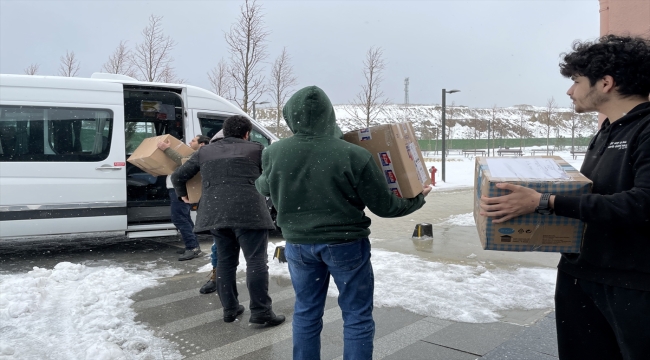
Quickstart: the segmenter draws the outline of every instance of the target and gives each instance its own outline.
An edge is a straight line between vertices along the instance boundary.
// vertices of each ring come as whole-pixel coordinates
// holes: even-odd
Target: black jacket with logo
[[[579,278],[609,285],[641,290],[650,291],[650,101],[637,106],[624,116],[612,124],[607,118],[589,145],[581,171],[588,178],[594,182],[592,194],[577,196],[556,196],[554,205],[556,214],[585,221],[586,227],[580,254],[563,254],[558,266],[560,270]]]
[[[202,192],[194,231],[198,233],[222,228],[245,229],[276,229],[266,205],[266,199],[255,189],[255,181],[261,174],[261,157],[263,146],[258,143],[232,137],[228,137],[222,140],[203,146],[189,158],[187,162],[175,170],[171,177],[176,192],[179,197],[187,195],[185,184],[200,171],[202,178]]]

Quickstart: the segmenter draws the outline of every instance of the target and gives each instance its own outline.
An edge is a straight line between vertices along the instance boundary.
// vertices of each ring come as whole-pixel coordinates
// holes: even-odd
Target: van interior
[[[124,87],[125,135],[126,157],[128,158],[145,138],[169,134],[187,143],[184,134],[184,108],[180,90],[147,88],[143,87]],[[169,222],[169,209],[170,203],[165,176],[152,176],[135,166],[127,162],[126,166],[127,180],[127,216],[129,225]]]

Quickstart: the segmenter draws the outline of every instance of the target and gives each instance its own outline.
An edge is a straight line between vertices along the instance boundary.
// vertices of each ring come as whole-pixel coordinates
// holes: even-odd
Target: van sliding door
[[[130,87],[125,86],[124,93],[125,125],[125,142],[126,158],[130,156],[145,138],[169,134],[186,143],[190,140],[185,138],[183,101],[180,92],[173,89],[161,89]],[[169,191],[166,185],[166,176],[153,176],[127,162],[127,174],[126,181],[128,222],[130,226],[166,223],[171,223]]]

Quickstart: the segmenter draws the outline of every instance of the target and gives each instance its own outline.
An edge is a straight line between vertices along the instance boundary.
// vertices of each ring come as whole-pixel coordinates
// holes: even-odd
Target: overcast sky
[[[286,45],[300,86],[316,85],[324,89],[336,104],[350,103],[363,82],[362,64],[366,51],[372,46],[382,46],[386,65],[381,88],[392,103],[404,103],[404,77],[410,77],[409,99],[411,104],[432,104],[441,102],[441,88],[460,89],[460,93],[447,96],[447,102],[474,107],[509,106],[519,104],[544,105],[552,95],[561,107],[571,104],[565,93],[571,83],[557,72],[561,53],[569,50],[573,40],[595,39],[599,34],[599,7],[598,0],[420,1],[323,1],[301,0],[289,1],[257,0],[264,7],[266,28],[271,32],[268,38],[268,57],[265,73],[269,73],[273,61]],[[210,88],[207,73],[223,57],[228,57],[224,34],[236,19],[242,1],[110,1],[106,0],[62,1],[22,1],[0,0],[0,72],[21,74],[32,63],[40,64],[39,75],[57,75],[60,56],[73,50],[82,64],[78,76],[87,77],[99,70],[122,39],[132,46],[141,41],[141,30],[147,25],[149,14],[162,15],[164,31],[178,43],[173,52],[175,72],[189,84]]]

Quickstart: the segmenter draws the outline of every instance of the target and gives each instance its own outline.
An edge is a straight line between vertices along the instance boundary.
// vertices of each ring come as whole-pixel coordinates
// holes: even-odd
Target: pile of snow
[[[540,268],[494,269],[489,270],[483,266],[462,265],[428,261],[416,256],[393,252],[377,248],[372,248],[372,262],[375,278],[374,306],[399,307],[423,315],[460,322],[479,323],[496,322],[500,318],[499,311],[513,309],[523,310],[552,308],[557,270]],[[276,246],[284,245],[284,241],[276,244],[269,244],[269,275],[290,279],[288,264],[271,260]],[[332,279],[327,294],[333,297],[338,297],[338,291]],[[240,253],[240,263],[238,271],[245,271],[245,260]],[[210,271],[211,264],[201,267]]]
[[[473,213],[467,213],[465,214],[453,215],[451,216],[446,220],[442,222],[442,225],[461,226],[475,226],[475,222],[474,218]]]
[[[0,359],[94,359],[98,360],[121,359],[181,359],[181,355],[169,341],[156,337],[153,332],[133,320],[136,314],[129,306],[134,302],[128,297],[145,288],[155,286],[158,278],[172,276],[178,271],[170,269],[151,270],[155,264],[145,264],[146,270],[127,269],[117,266],[89,266],[63,262],[50,269],[35,267],[25,274],[0,275]]]

